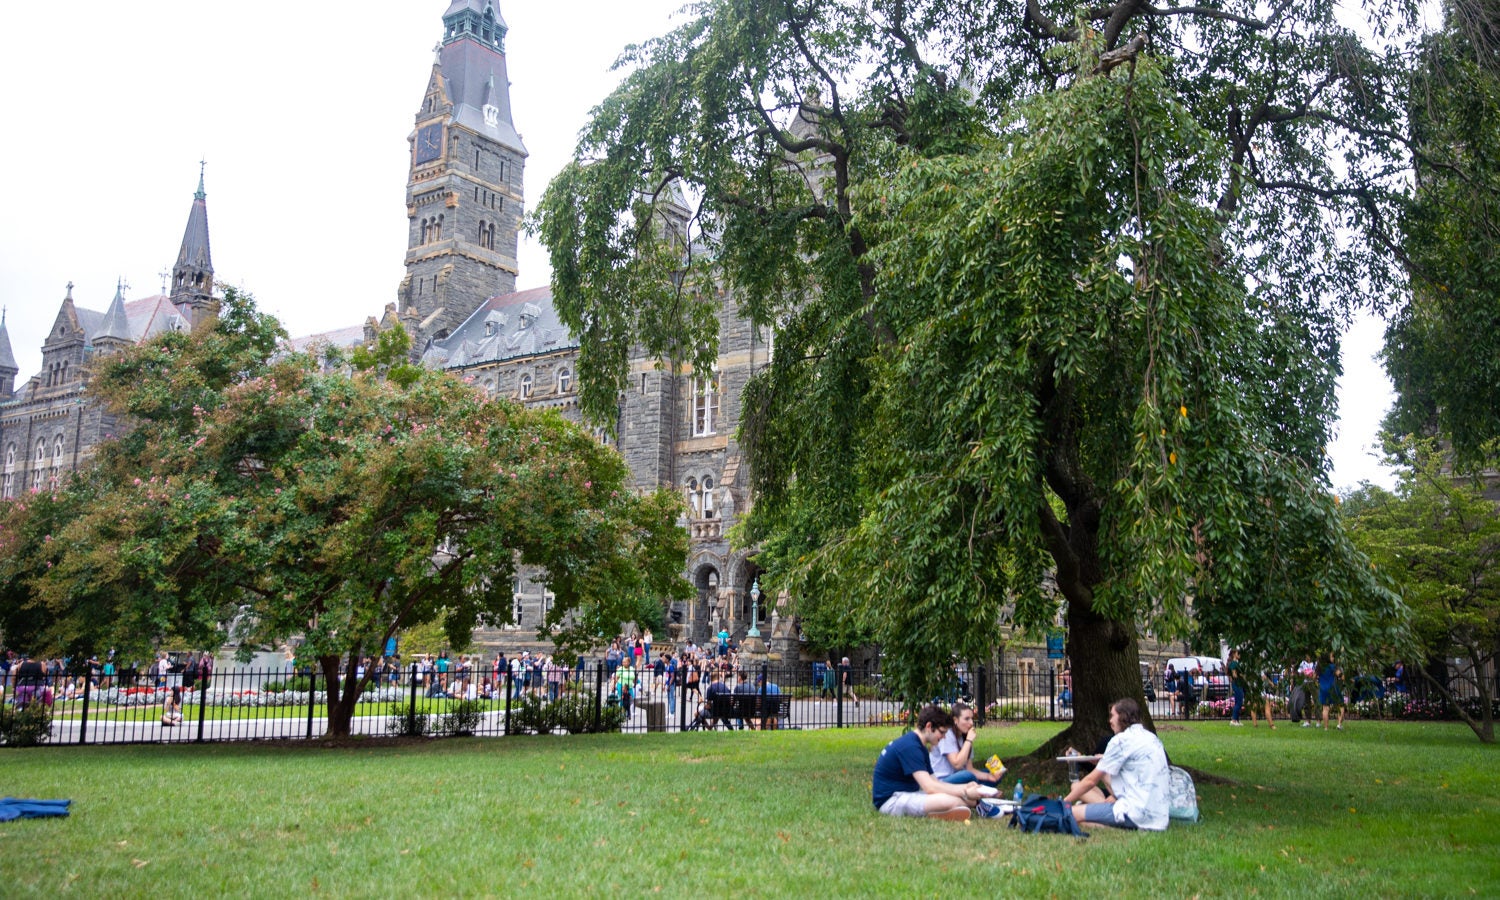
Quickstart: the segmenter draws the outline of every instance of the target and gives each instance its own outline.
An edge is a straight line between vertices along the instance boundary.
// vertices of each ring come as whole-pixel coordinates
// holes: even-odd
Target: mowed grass
[[[897,730],[452,739],[387,746],[340,747],[239,744],[60,748],[0,752],[0,794],[75,800],[71,818],[0,823],[0,896],[76,893],[83,896],[517,896],[899,896],[1495,896],[1500,893],[1500,756],[1458,725],[1358,722],[1344,731],[1233,729],[1222,723],[1163,726],[1172,760],[1235,782],[1198,785],[1205,821],[1157,835],[1099,831],[1085,843],[1057,835],[1020,836],[998,819],[959,824],[882,818],[870,807],[869,780],[873,758]],[[985,729],[979,751],[1013,756],[1035,748],[1056,725],[1023,724]]]

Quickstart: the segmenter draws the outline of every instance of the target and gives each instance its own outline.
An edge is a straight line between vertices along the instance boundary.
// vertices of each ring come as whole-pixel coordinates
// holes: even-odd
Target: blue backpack
[[[1024,833],[1058,833],[1071,835],[1080,838],[1087,838],[1088,834],[1080,828],[1069,806],[1060,799],[1032,794],[1015,806],[1009,827],[1020,829]]]

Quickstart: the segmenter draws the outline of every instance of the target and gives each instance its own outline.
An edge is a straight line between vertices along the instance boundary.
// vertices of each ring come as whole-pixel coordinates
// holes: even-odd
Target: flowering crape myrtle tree
[[[626,81],[596,109],[575,156],[542,198],[536,225],[552,256],[558,309],[583,340],[584,408],[603,419],[625,378],[631,345],[699,367],[715,357],[711,291],[721,285],[774,342],[771,362],[745,389],[741,434],[757,497],[741,537],[759,544],[767,583],[792,590],[804,630],[817,644],[880,643],[888,679],[908,698],[932,697],[951,657],[988,658],[1003,622],[1046,628],[1064,606],[1077,707],[1072,725],[1044,747],[1093,745],[1107,730],[1108,703],[1141,693],[1136,635],[1229,642],[1272,656],[1390,644],[1406,613],[1345,537],[1325,481],[1341,315],[1392,278],[1392,227],[1408,161],[1400,133],[1404,56],[1371,50],[1335,21],[1333,3],[1218,2],[1179,8],[1125,2],[1081,9],[1061,2],[708,0],[673,33],[625,52]],[[691,198],[688,254],[661,240],[665,196]],[[1382,22],[1407,23],[1411,9],[1394,5]]]
[[[308,355],[275,353],[281,328],[231,289],[216,328],[191,334],[170,334],[102,362],[90,388],[136,427],[101,451],[99,465],[55,494],[31,496],[5,507],[0,552],[11,606],[36,646],[144,648],[165,634],[198,646],[222,640],[216,628],[237,612],[248,613],[247,643],[269,643],[300,634],[329,686],[329,734],[347,735],[359,691],[354,662],[403,628],[439,619],[453,644],[466,644],[474,626],[506,624],[512,616],[512,578],[519,566],[539,566],[556,601],[545,620],[564,649],[580,650],[595,638],[566,623],[633,610],[640,597],[677,597],[688,587],[679,574],[686,547],[677,497],[669,493],[636,494],[622,458],[555,414],[530,412],[505,401],[490,400],[453,377],[404,365],[400,338],[356,355],[354,367],[328,366]]]

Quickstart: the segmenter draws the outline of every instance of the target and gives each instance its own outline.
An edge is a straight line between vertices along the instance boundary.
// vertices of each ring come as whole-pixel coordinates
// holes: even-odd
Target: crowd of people
[[[1247,710],[1253,727],[1257,728],[1262,717],[1271,729],[1276,729],[1275,707],[1280,704],[1293,725],[1327,728],[1332,717],[1336,731],[1343,728],[1347,705],[1359,700],[1381,698],[1387,693],[1407,693],[1408,687],[1404,662],[1397,661],[1386,676],[1361,675],[1349,676],[1333,652],[1303,658],[1298,664],[1281,667],[1249,662],[1239,648],[1230,651],[1224,674],[1228,681],[1231,725],[1239,727]],[[1198,666],[1178,672],[1170,663],[1163,673],[1162,682],[1171,715],[1188,715],[1208,694],[1211,675]]]

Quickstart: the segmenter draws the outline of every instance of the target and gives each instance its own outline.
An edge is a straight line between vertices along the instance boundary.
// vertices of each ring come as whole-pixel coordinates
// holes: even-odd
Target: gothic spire
[[[12,377],[18,373],[19,369],[13,354],[10,340],[5,320],[5,311],[0,309],[0,374],[8,372]]]
[[[117,291],[107,312],[92,340],[96,344],[111,342],[130,343],[133,339],[125,306],[125,299],[123,295],[123,279],[117,282]]]
[[[178,308],[187,307],[187,319],[195,326],[212,305],[213,276],[204,185],[204,163],[200,162],[200,178],[177,259],[171,274],[170,299]]]

